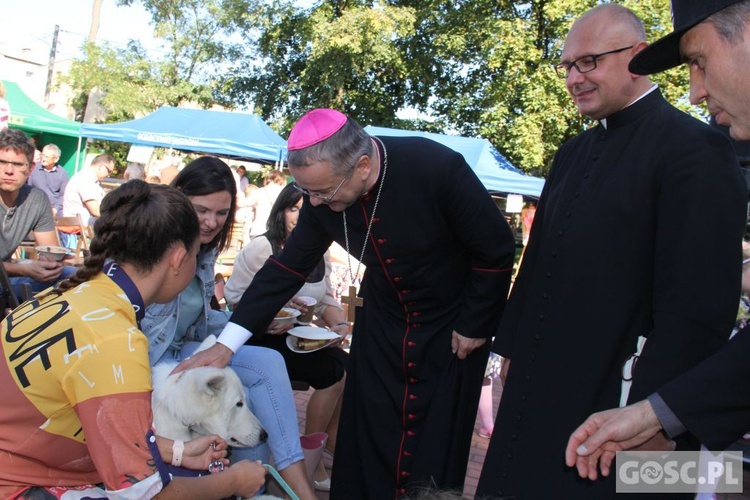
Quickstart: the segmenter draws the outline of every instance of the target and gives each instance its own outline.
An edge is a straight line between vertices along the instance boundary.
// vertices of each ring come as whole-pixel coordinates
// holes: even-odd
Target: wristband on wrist
[[[184,442],[180,440],[176,440],[173,442],[172,451],[173,454],[171,464],[176,467],[180,467],[181,466],[184,448]]]
[[[335,325],[334,326],[334,327],[339,326],[346,325],[344,326],[349,326],[349,323],[346,321],[342,321],[344,322],[340,322]]]

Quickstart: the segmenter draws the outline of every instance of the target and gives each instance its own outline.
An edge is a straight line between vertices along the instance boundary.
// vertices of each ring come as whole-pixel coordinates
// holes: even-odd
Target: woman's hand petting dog
[[[183,466],[189,469],[196,470],[208,470],[210,465],[217,461],[221,462],[226,468],[229,464],[227,457],[227,445],[226,441],[217,435],[209,435],[207,436],[201,436],[185,443],[182,462]]]

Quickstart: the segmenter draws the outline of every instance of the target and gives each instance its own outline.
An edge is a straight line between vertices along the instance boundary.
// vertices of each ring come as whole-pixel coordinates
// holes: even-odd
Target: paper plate
[[[328,347],[332,344],[336,342],[340,337],[337,335],[335,339],[330,340],[321,346],[317,348],[310,350],[301,350],[296,347],[296,339],[294,335],[287,335],[286,342],[289,349],[296,353],[300,353],[302,354],[314,352]]]
[[[289,320],[295,318],[300,315],[300,311],[297,309],[286,307],[285,307],[280,310],[286,313],[288,313],[284,316],[278,316],[273,319],[275,320]]]
[[[288,334],[305,339],[316,340],[322,340],[339,339],[340,337],[338,334],[332,331],[322,328],[310,326],[300,326],[289,329]]]

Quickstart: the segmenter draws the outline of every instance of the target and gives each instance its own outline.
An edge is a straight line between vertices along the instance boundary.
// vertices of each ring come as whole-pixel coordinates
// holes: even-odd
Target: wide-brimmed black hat
[[[672,0],[672,7],[674,31],[668,35],[656,41],[637,54],[629,64],[629,70],[636,74],[646,75],[660,72],[679,65],[682,61],[679,50],[680,40],[683,34],[713,14],[742,1],[743,0]]]

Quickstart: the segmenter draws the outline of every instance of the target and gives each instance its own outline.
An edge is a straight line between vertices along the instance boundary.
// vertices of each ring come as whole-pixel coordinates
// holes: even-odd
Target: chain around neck
[[[352,272],[351,256],[349,244],[346,210],[342,211],[344,228],[345,244],[348,262],[348,266],[350,274],[351,284],[354,285],[358,276],[370,234],[375,215],[383,187],[388,165],[387,151],[383,142],[378,138],[373,136],[373,143],[376,139],[380,144],[383,150],[383,170],[380,183],[371,215],[358,263],[356,270],[356,274]],[[377,145],[375,147],[377,151]]]

